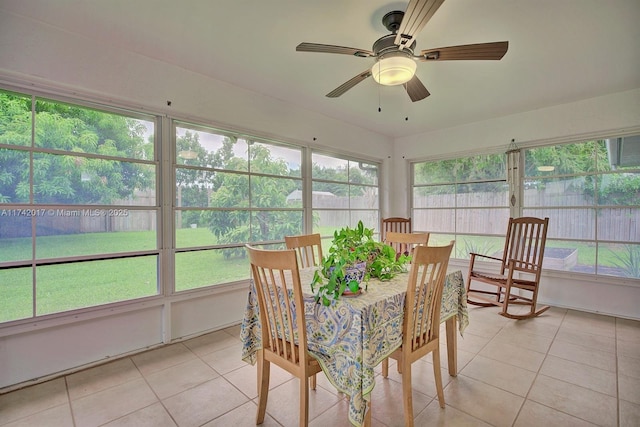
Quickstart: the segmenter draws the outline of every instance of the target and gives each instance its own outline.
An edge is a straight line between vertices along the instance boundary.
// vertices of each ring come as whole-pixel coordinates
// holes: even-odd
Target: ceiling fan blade
[[[326,95],[327,97],[334,98],[340,96],[353,87],[362,81],[371,76],[371,70],[367,69],[341,85]]]
[[[430,93],[415,74],[413,78],[403,85],[412,101],[415,102],[423,99],[429,96]]]
[[[368,50],[348,47],[331,45],[312,43],[303,42],[296,47],[296,51],[307,52],[330,53],[351,55],[361,57],[368,57],[375,56],[374,53]]]
[[[401,48],[411,46],[415,38],[425,25],[432,17],[445,0],[411,0],[408,5],[396,36],[394,43]]]
[[[445,60],[500,60],[506,53],[508,49],[508,41],[502,41],[500,42],[484,43],[476,44],[452,46],[434,49],[428,49],[420,52],[420,61]]]

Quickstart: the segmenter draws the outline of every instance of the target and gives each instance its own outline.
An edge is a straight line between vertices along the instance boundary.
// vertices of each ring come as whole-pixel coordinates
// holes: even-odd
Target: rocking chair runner
[[[501,315],[512,319],[524,319],[537,316],[547,310],[548,306],[537,307],[537,299],[549,218],[522,217],[509,219],[504,249],[502,253],[502,258],[474,253],[470,253],[469,274],[467,284],[467,300],[469,304],[481,306],[498,306],[502,308]],[[482,258],[501,262],[498,272],[493,272],[475,267],[476,258]],[[510,304],[527,305],[531,308],[526,314],[516,314],[509,311]],[[472,281],[497,287],[488,291],[486,286],[481,288],[472,288]],[[523,292],[531,292],[526,296],[522,296]]]

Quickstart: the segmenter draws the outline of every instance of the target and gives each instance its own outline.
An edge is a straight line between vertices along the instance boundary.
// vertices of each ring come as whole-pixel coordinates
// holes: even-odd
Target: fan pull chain
[[[378,112],[380,112],[382,111],[381,107],[381,103],[380,86],[382,85],[378,84],[377,83],[378,89],[378,104],[379,104],[378,108]],[[380,62],[377,63],[379,69],[378,72],[380,75]]]

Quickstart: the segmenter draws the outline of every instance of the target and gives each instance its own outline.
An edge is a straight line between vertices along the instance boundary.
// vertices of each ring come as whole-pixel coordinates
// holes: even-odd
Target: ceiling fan
[[[393,86],[402,84],[413,102],[426,98],[430,93],[415,74],[417,66],[416,61],[472,60],[500,60],[508,50],[508,41],[454,46],[423,50],[416,55],[414,51],[416,44],[415,38],[445,0],[410,0],[405,12],[393,11],[386,14],[382,19],[382,23],[391,33],[375,41],[371,50],[331,45],[303,42],[296,47],[296,51],[343,54],[366,58],[376,58],[375,64],[325,95],[332,98],[338,97],[371,75],[378,84]]]

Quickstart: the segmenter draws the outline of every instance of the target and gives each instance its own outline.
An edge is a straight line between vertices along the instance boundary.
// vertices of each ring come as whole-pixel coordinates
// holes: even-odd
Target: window
[[[523,210],[524,215],[550,218],[547,247],[545,251],[545,266],[552,269],[631,278],[640,278],[640,136],[633,136],[525,149],[525,168]]]
[[[0,89],[0,323],[28,320],[81,310],[89,311],[129,301],[171,296],[172,294],[249,280],[250,272],[244,244],[249,243],[267,248],[283,248],[284,236],[310,232],[311,223],[327,237],[337,228],[363,220],[369,227],[378,225],[378,165],[314,153],[313,173],[310,164],[311,154],[301,146],[210,128],[204,125],[86,103],[74,104]],[[313,210],[305,202],[305,193],[314,187]],[[155,132],[161,125],[173,131],[162,135]]]
[[[324,237],[332,237],[334,232],[346,226],[355,227],[361,219],[366,227],[378,229],[380,220],[379,215],[379,197],[378,180],[379,168],[377,164],[353,160],[312,152],[312,193],[313,231],[319,233]],[[300,198],[302,194],[297,194],[296,197]]]
[[[175,224],[176,236],[176,291],[248,279],[250,271],[244,244],[248,242],[261,245],[282,242],[285,235],[301,234],[303,230],[303,215],[302,202],[294,195],[302,193],[302,149],[272,142],[259,141],[245,136],[230,134],[179,122],[175,128],[176,144],[175,182],[176,186]]]
[[[154,295],[158,294],[158,215],[156,186],[157,166],[154,142],[155,117],[118,112],[109,112],[0,90],[0,322],[22,319]]]
[[[437,245],[447,244],[452,240],[456,240],[455,258],[469,258],[468,252],[493,253],[502,249],[506,224],[509,217],[508,188],[506,177],[505,154],[492,154],[445,160],[416,163],[412,164],[412,230],[430,232],[430,244]]]

